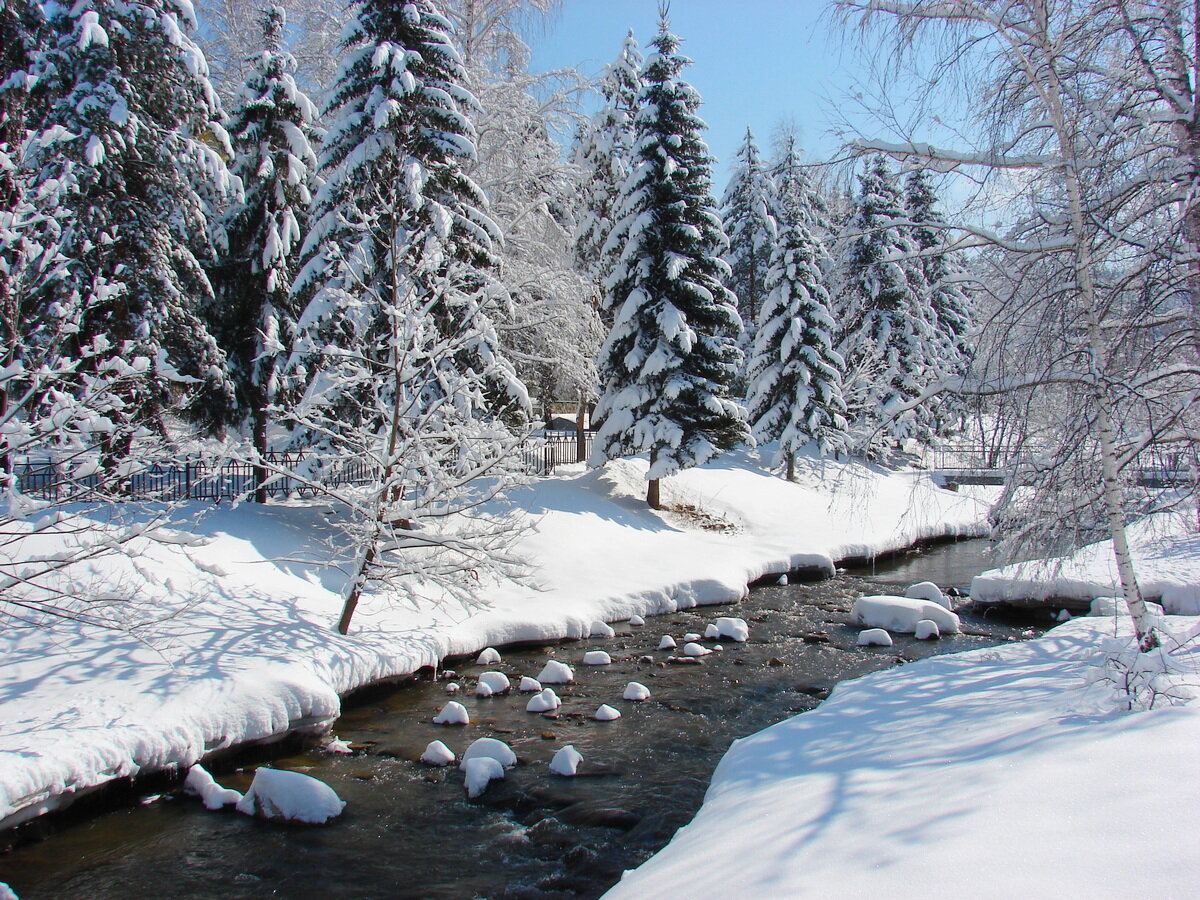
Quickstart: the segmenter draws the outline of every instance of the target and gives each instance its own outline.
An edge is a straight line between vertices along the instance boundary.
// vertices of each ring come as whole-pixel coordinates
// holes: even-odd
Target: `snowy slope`
[[[700,530],[682,515],[650,512],[643,503],[645,460],[623,460],[591,473],[574,466],[522,490],[518,498],[534,523],[520,546],[531,567],[527,584],[482,587],[477,606],[412,607],[368,596],[348,638],[332,632],[339,606],[340,572],[322,563],[339,553],[329,511],[318,506],[208,507],[201,519],[176,525],[208,539],[201,547],[147,545],[142,558],[97,560],[74,575],[130,600],[129,623],[152,611],[157,623],[116,632],[59,623],[51,630],[7,628],[0,638],[0,824],[8,825],[55,806],[60,797],[139,771],[195,762],[204,752],[302,727],[320,727],[338,715],[340,694],[361,685],[504,642],[585,636],[595,620],[613,621],[697,604],[737,601],[749,580],[768,573],[891,549],[937,534],[980,533],[985,507],[932,486],[921,477],[815,460],[801,466],[802,484],[789,484],[758,469],[755,457],[743,453],[665,481],[664,503],[689,505],[729,526],[728,532]]]
[[[625,877],[606,898],[807,897],[835,898],[1022,897],[1105,898],[1194,896],[1200,868],[1195,842],[1200,830],[1200,789],[1193,775],[1195,746],[1200,746],[1200,704],[1129,713],[1121,712],[1109,690],[1086,683],[1100,639],[1113,628],[1111,619],[1074,619],[1035,641],[930,659],[843,683],[822,706],[737,742],[720,762],[700,813],[660,853]],[[1195,621],[1172,619],[1171,624],[1184,629]]]

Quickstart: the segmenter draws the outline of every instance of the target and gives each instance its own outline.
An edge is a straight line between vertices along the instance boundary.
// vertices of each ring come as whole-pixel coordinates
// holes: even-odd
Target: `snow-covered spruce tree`
[[[905,181],[905,204],[913,239],[921,255],[921,263],[936,327],[936,343],[939,356],[935,376],[967,376],[973,357],[973,311],[968,289],[968,276],[956,253],[947,246],[947,224],[938,204],[938,198],[925,170],[913,170]],[[962,404],[955,397],[937,398],[933,409],[939,433],[954,424],[951,420],[961,416]]]
[[[750,389],[747,405],[754,438],[760,443],[779,441],[778,457],[786,461],[788,481],[794,479],[795,453],[812,441],[823,456],[846,447],[846,408],[842,393],[844,361],[834,348],[837,329],[831,313],[825,273],[828,253],[809,228],[817,213],[812,209],[813,191],[793,144],[789,143],[777,175],[777,197],[772,215],[778,226],[778,236],[772,250],[766,281],[767,292],[752,345],[748,367]]]
[[[311,199],[309,183],[317,164],[311,143],[317,110],[293,79],[295,60],[282,46],[286,14],[276,5],[262,14],[263,46],[231,113],[228,127],[235,156],[230,171],[240,179],[244,193],[228,208],[214,231],[217,262],[209,269],[215,295],[208,317],[211,329],[226,354],[238,404],[235,418],[250,421],[253,451],[261,458],[268,450],[267,429],[279,391],[278,371],[291,340],[298,314],[290,290],[297,267]],[[258,465],[255,475],[257,501],[265,502],[266,469]]]
[[[727,393],[743,359],[736,342],[741,327],[733,295],[722,285],[729,269],[720,257],[727,243],[711,199],[710,156],[701,136],[704,125],[696,114],[701,97],[680,75],[688,60],[679,53],[679,39],[670,32],[665,15],[645,66],[636,120],[635,165],[619,210],[621,217],[609,238],[609,245],[622,247],[619,268],[612,274],[605,300],[615,320],[600,357],[602,394],[595,413],[601,423],[589,465],[596,466],[621,455],[649,451],[647,504],[660,508],[659,480],[682,469],[700,464],[750,438],[744,411]]]
[[[287,370],[305,389],[303,398],[290,410],[296,442],[310,450],[306,474],[348,507],[348,536],[357,556],[350,566],[339,630],[345,633],[363,593],[375,586],[408,596],[474,595],[480,573],[503,570],[502,544],[510,532],[478,507],[505,487],[504,468],[513,439],[501,420],[526,415],[529,401],[510,364],[499,353],[490,313],[502,292],[494,276],[499,232],[487,215],[484,195],[462,169],[475,156],[474,131],[468,115],[476,101],[463,86],[464,70],[447,34],[448,23],[428,1],[394,4],[384,0],[362,0],[348,33],[347,52],[328,110],[334,121],[324,145],[321,167],[327,178],[316,196],[314,226],[305,244],[306,261],[295,286],[306,303]],[[350,463],[366,465],[378,475],[365,486],[338,486],[337,470]]]
[[[627,35],[617,59],[606,68],[598,87],[605,104],[582,131],[574,151],[574,161],[579,170],[580,194],[577,206],[575,237],[577,258],[582,269],[595,286],[597,301],[604,293],[606,284],[620,256],[620,247],[605,248],[617,217],[622,187],[633,166],[634,119],[641,86],[641,71],[644,61],[632,30]]]
[[[36,72],[41,115],[27,150],[32,195],[44,217],[35,237],[58,262],[35,272],[28,289],[30,339],[46,357],[79,361],[80,378],[135,364],[142,376],[122,378],[123,410],[113,410],[113,431],[100,437],[108,466],[129,456],[138,429],[165,431],[164,415],[174,408],[208,423],[219,420],[233,400],[223,355],[196,311],[210,296],[210,285],[195,252],[205,244],[209,224],[196,186],[207,181],[223,189],[229,177],[221,154],[229,149],[202,54],[189,35],[195,26],[187,0],[144,2],[85,0],[51,9],[52,36]]]
[[[920,396],[931,379],[931,370],[938,357],[932,314],[917,249],[907,227],[903,200],[894,177],[882,155],[868,160],[852,216],[841,239],[836,263],[838,284],[836,313],[843,326],[837,349],[846,362],[845,396],[856,434],[852,448],[872,458],[883,458],[909,438],[926,444],[933,438],[929,414],[922,406],[892,414],[899,407]]]
[[[775,207],[775,187],[765,168],[751,130],[747,128],[744,140],[737,152],[729,183],[723,198],[721,214],[730,245],[725,256],[732,272],[727,286],[736,294],[739,313],[749,332],[754,327],[767,292],[766,282],[777,226],[772,212]]]

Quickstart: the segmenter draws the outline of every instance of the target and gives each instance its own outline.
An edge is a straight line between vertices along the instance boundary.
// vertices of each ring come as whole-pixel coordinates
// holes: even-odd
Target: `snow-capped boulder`
[[[610,665],[612,662],[611,656],[605,651],[590,651],[585,653],[583,660],[583,665],[594,666]]]
[[[893,640],[890,634],[885,630],[881,628],[870,628],[862,631],[858,637],[858,646],[865,647],[873,646],[888,647],[893,646]]]
[[[476,665],[497,665],[501,663],[502,659],[500,654],[495,648],[489,647],[483,650],[478,656],[476,660]]]
[[[1054,620],[1060,623],[1068,621],[1073,617],[1070,611],[1064,608],[1059,610]]]
[[[349,743],[334,736],[329,739],[322,749],[327,753],[338,755],[348,755],[354,752]]]
[[[530,693],[542,691],[542,685],[535,679],[527,676],[523,676],[520,681],[518,691],[524,693]]]
[[[924,581],[909,586],[905,592],[905,598],[919,599],[938,604],[948,610],[952,610],[953,606],[950,600],[934,582]]]
[[[708,639],[715,640],[720,638],[720,632],[716,625],[710,622],[706,627],[704,634],[704,639]]]
[[[684,633],[683,639],[685,643],[690,642],[694,642],[699,641],[703,639],[701,634],[696,633]]]
[[[184,782],[184,789],[186,793],[198,796],[208,810],[217,810],[227,806],[236,806],[244,796],[237,790],[226,788],[217,783],[203,767],[197,764],[190,768]]]
[[[433,719],[433,724],[456,725],[465,725],[470,723],[468,711],[462,704],[455,701],[449,701]]]
[[[718,638],[724,637],[739,643],[747,642],[749,635],[749,627],[744,619],[737,617],[718,617],[714,623]]]
[[[490,758],[495,760],[502,766],[506,768],[516,765],[517,759],[509,745],[497,739],[484,737],[475,740],[463,754],[459,767],[466,770],[466,764],[471,760],[479,758]]]
[[[445,690],[446,692],[452,694],[457,693],[461,690],[461,686],[456,682],[450,682],[446,685]]]
[[[615,636],[615,631],[611,626],[604,622],[600,621],[592,622],[590,629],[590,637],[597,638],[610,638]]]
[[[468,797],[472,799],[479,797],[491,781],[505,779],[505,773],[504,766],[494,758],[486,757],[478,757],[463,761],[461,767],[465,772],[465,785]]]
[[[556,752],[549,765],[550,771],[554,774],[568,777],[576,775],[579,764],[583,761],[582,755],[571,745],[565,745]]]
[[[420,761],[433,766],[447,766],[456,763],[456,755],[441,740],[436,740],[429,743],[420,757]]]
[[[779,585],[783,586],[789,584],[789,577],[786,573],[779,576],[776,582]]]
[[[936,623],[927,619],[923,619],[916,623],[914,633],[914,637],[919,640],[925,640],[940,638],[940,629]]]
[[[690,642],[684,645],[682,652],[686,657],[701,657],[710,654],[712,651],[694,642]]]
[[[545,688],[541,692],[530,698],[526,707],[526,712],[537,713],[543,713],[552,711],[558,708],[562,703],[554,691],[550,688]]]
[[[239,812],[271,821],[301,822],[308,824],[323,824],[340,815],[346,805],[327,784],[305,774],[279,769],[260,767],[255,773],[251,786],[236,807]]]
[[[669,635],[663,635],[657,649],[662,650],[674,650],[677,646],[676,641]]]
[[[568,684],[574,682],[573,671],[570,666],[556,660],[549,660],[537,677],[537,681],[542,684]]]
[[[600,721],[612,721],[621,718],[620,711],[606,704],[602,704],[593,715],[593,719]]]
[[[960,621],[957,615],[938,604],[923,600],[885,595],[863,597],[855,601],[851,611],[851,619],[855,624],[902,633],[911,633],[915,631],[917,622],[927,619],[936,623],[942,633],[959,633]]]
[[[623,699],[629,701],[643,701],[649,699],[651,694],[648,688],[644,685],[638,682],[629,682],[624,690]]]
[[[504,673],[496,671],[490,671],[479,674],[476,693],[480,696],[489,696],[507,693],[511,686],[508,676]]]
[[[629,625],[637,627],[643,626],[645,625],[645,621],[643,617],[635,614],[629,618]]]

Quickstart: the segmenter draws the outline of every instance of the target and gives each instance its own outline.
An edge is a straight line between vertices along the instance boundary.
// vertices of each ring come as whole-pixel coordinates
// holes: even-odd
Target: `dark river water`
[[[715,764],[732,741],[818,704],[838,681],[938,653],[955,652],[1029,637],[1031,628],[964,615],[964,634],[920,642],[898,635],[894,647],[859,649],[847,613],[856,596],[899,591],[921,579],[966,589],[972,575],[991,565],[983,540],[947,545],[820,582],[755,588],[741,605],[697,609],[649,619],[645,627],[618,625],[616,638],[507,649],[499,666],[454,665],[472,724],[453,728],[430,722],[448,698],[446,682],[417,677],[347,707],[334,732],[357,749],[352,757],[315,751],[273,761],[327,781],[348,804],[343,816],[329,827],[272,826],[233,812],[208,813],[196,799],[171,794],[105,814],[0,857],[0,875],[23,899],[126,900],[133,898],[498,898],[596,897],[665,844],[696,813]],[[459,770],[433,769],[417,761],[427,743],[440,738],[460,755],[470,742],[488,735],[510,743],[520,763],[476,800],[467,799]],[[578,684],[555,687],[564,705],[548,716],[526,713],[527,694],[476,698],[473,678],[489,667],[517,676],[536,675],[550,657],[573,665]],[[662,634],[702,633],[709,620],[729,615],[746,618],[751,640],[709,655],[698,665],[670,665],[657,647]],[[566,743],[584,755],[577,778],[552,776],[547,762]],[[633,679],[647,685],[653,696],[642,704],[621,700],[625,685]],[[579,665],[586,650],[606,649],[615,661],[605,668]],[[251,771],[216,772],[222,784],[245,790]],[[617,721],[595,722],[590,715],[604,702],[623,712]]]

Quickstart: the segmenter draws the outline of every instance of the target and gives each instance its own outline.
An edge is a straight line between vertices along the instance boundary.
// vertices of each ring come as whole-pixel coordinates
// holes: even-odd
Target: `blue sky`
[[[683,50],[694,62],[684,73],[704,99],[700,113],[710,127],[705,139],[719,163],[714,172],[717,193],[724,189],[728,165],[749,125],[762,151],[769,152],[772,134],[780,120],[790,118],[798,127],[803,146],[813,156],[827,158],[837,150],[837,141],[827,134],[832,106],[854,83],[857,65],[853,46],[845,46],[827,20],[827,4],[819,0],[671,0],[671,29],[683,39]],[[618,54],[626,31],[632,27],[643,49],[657,32],[657,0],[564,0],[562,9],[544,34],[531,37],[534,71],[577,65],[588,75],[597,75]]]

